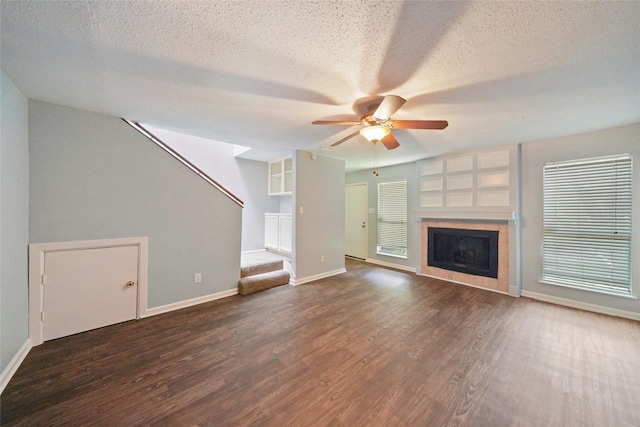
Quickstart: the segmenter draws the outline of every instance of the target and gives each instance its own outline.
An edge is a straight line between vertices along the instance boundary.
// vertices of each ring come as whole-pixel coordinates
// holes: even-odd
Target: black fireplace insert
[[[498,231],[475,230],[444,228],[428,227],[428,265],[449,270],[486,277],[497,278],[498,272]]]

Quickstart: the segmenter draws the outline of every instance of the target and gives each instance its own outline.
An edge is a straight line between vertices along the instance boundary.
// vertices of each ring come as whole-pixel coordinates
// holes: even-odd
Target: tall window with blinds
[[[377,238],[377,253],[381,254],[407,258],[407,180],[378,183],[378,207]]]
[[[632,177],[632,159],[630,154],[544,164],[544,206],[543,275],[542,282],[551,284],[619,295],[631,295],[631,267],[630,263],[631,241]]]

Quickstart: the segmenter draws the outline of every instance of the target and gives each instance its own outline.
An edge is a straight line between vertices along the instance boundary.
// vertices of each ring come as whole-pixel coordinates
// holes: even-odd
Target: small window
[[[378,202],[377,245],[377,253],[387,255],[407,258],[407,180],[401,181],[378,183]]]
[[[632,159],[630,155],[585,159],[567,162],[548,163],[544,167],[544,193],[543,282],[551,284],[619,295],[631,295],[631,216],[632,194]]]

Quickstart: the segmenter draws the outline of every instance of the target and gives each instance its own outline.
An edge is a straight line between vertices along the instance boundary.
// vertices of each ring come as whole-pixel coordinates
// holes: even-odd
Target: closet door
[[[92,249],[52,251],[45,254],[43,282],[44,286],[42,319],[43,323],[43,337],[45,341],[113,324],[135,319],[137,313],[138,283],[138,246],[123,246]]]

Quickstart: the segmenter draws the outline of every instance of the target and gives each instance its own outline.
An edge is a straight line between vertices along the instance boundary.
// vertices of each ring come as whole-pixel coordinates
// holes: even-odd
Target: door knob
[[[131,287],[135,285],[135,282],[133,281],[128,281],[126,284],[127,287]]]

